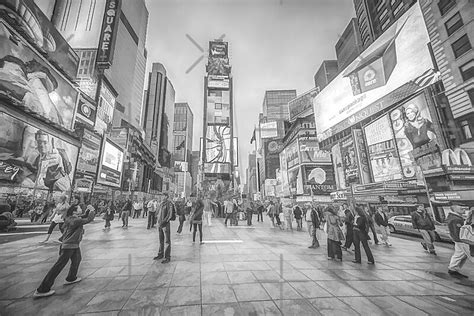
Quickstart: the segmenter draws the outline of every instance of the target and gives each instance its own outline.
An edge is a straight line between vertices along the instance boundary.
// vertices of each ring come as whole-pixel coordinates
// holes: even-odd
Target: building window
[[[439,0],[438,3],[438,7],[442,16],[444,16],[451,8],[455,6],[456,2],[455,0]]]
[[[376,7],[376,11],[377,13],[381,11],[384,4],[384,0],[378,0],[379,3],[378,3]]]
[[[221,110],[222,108],[222,103],[215,103],[215,109],[217,110]]]
[[[474,78],[474,59],[472,60],[471,60],[467,63],[461,66],[460,69],[461,75],[464,81],[466,81],[472,78]]]
[[[470,50],[472,47],[468,37],[467,34],[465,34],[453,43],[451,44],[455,57],[457,58]]]
[[[446,22],[445,25],[447,32],[448,36],[452,34],[457,30],[463,26],[463,22],[461,16],[459,12],[458,12]]]
[[[390,19],[388,19],[382,24],[381,29],[383,31],[388,27],[390,23]]]
[[[77,52],[79,56],[79,63],[78,67],[77,76],[79,78],[88,78],[92,77],[94,69],[96,56],[96,50],[79,50]]]
[[[461,121],[461,128],[463,135],[466,140],[472,139],[473,137],[471,128],[469,122],[465,120],[466,121]]]
[[[471,102],[471,104],[474,108],[474,89],[470,89],[472,90],[468,90],[467,92]]]
[[[381,14],[379,17],[379,20],[383,20],[383,18],[387,15],[388,11],[388,10],[386,7],[385,9]]]
[[[397,16],[397,14],[401,11],[404,6],[404,4],[402,0],[401,2],[399,2],[397,6],[393,9],[393,15],[396,16]]]

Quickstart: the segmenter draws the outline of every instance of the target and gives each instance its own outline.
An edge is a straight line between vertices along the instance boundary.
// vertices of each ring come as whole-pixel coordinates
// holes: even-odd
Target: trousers
[[[434,231],[435,230],[424,230],[420,229],[420,232],[423,238],[423,240],[422,244],[428,248],[429,252],[433,252],[435,249],[434,245],[433,243],[436,238]]]
[[[38,292],[43,293],[49,292],[51,288],[54,283],[56,278],[61,272],[64,268],[69,260],[71,260],[71,264],[68,275],[66,278],[66,281],[72,281],[76,280],[77,276],[77,272],[82,258],[80,248],[73,249],[60,249],[59,257],[57,261],[49,271],[38,288]]]
[[[361,262],[361,253],[360,246],[361,242],[367,257],[368,261],[370,262],[374,262],[374,258],[370,248],[368,244],[368,235],[365,231],[361,231],[357,229],[353,231],[353,240],[355,248],[355,260],[359,262]]]
[[[328,253],[328,257],[332,258],[336,257],[338,259],[342,259],[342,252],[341,245],[340,241],[336,241],[329,239],[327,239],[327,245]]]
[[[454,271],[459,271],[463,266],[468,259],[472,262],[474,262],[474,258],[470,256],[470,248],[468,244],[463,243],[459,242],[455,242],[455,246],[453,255],[452,256],[449,264],[448,269]]]
[[[162,228],[160,224],[159,231],[159,241],[160,245],[159,247],[158,256],[164,256],[164,258],[169,259],[170,259],[171,250],[170,229],[170,224],[168,221]]]

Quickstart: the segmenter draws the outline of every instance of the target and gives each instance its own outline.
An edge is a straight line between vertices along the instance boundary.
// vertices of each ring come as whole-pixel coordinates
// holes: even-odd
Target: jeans
[[[77,276],[77,272],[82,258],[80,248],[73,249],[60,249],[59,257],[57,261],[49,271],[38,288],[38,292],[43,293],[49,292],[56,278],[61,272],[64,268],[69,260],[71,260],[71,264],[68,276],[66,277],[66,281],[72,281],[76,280]]]
[[[463,243],[459,242],[455,242],[455,246],[453,255],[452,256],[449,264],[448,269],[452,271],[459,271],[463,266],[468,259],[472,262],[474,262],[474,258],[470,256],[470,248],[468,244]]]
[[[354,237],[353,228],[353,226],[351,225],[347,225],[346,223],[346,240],[344,246],[345,248],[349,248],[352,246]]]
[[[250,226],[252,225],[252,219],[253,213],[251,212],[247,212],[247,225]]]
[[[357,229],[353,231],[353,235],[355,250],[355,259],[357,262],[361,262],[361,256],[360,243],[362,243],[365,252],[367,256],[368,261],[370,262],[374,262],[374,259],[372,253],[368,244],[368,238],[367,240],[368,235],[365,231],[361,231]]]
[[[128,211],[123,211],[121,215],[123,224],[122,228],[123,227],[128,227],[128,223],[129,213]]]
[[[310,237],[312,237],[312,228],[313,226],[311,221],[307,221],[307,226],[308,232]]]
[[[431,253],[435,251],[434,245],[433,243],[436,238],[434,231],[435,230],[423,230],[421,229],[419,230],[422,236],[424,241],[422,243],[426,248],[427,246],[428,251]]]
[[[139,218],[141,213],[141,209],[139,210],[134,210],[134,213],[133,218]]]
[[[162,228],[160,223],[159,232],[159,240],[160,244],[158,254],[158,256],[164,256],[164,258],[169,259],[170,259],[171,250],[170,229],[170,224],[168,221]]]
[[[336,241],[329,239],[327,239],[327,243],[328,257],[332,258],[336,257],[338,259],[342,259],[342,251],[340,243],[340,241]]]
[[[206,212],[203,212],[203,218],[204,222],[208,225],[206,226],[212,226],[211,220],[212,212],[205,211]]]
[[[302,219],[296,219],[297,226],[297,230],[300,231],[302,230]]]
[[[258,214],[257,220],[259,223],[260,219],[263,223],[263,212],[258,212],[257,216]]]
[[[200,242],[202,242],[202,223],[193,223],[193,242],[195,242],[196,232],[198,228],[199,230],[200,238]]]
[[[142,218],[143,218],[148,215],[148,208],[144,208],[143,211],[143,213]]]
[[[60,230],[62,234],[63,232],[63,227],[64,223],[59,223],[59,224],[55,222],[53,221],[52,221],[48,229],[48,233],[49,235],[52,234],[53,231],[57,224],[58,225],[59,225],[59,230]]]
[[[230,222],[231,226],[233,224],[232,219],[232,217],[233,213],[226,213],[225,221],[225,225],[227,225],[227,222],[230,218]]]
[[[183,225],[185,221],[185,216],[183,215],[181,216],[179,216],[179,226],[177,232],[177,233],[181,233],[182,231]]]
[[[149,212],[148,215],[148,222],[147,227],[148,229],[153,228],[156,222],[156,212]]]

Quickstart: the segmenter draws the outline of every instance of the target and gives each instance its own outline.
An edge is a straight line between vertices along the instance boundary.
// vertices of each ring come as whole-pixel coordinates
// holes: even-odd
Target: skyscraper
[[[337,58],[338,70],[341,71],[351,63],[363,50],[363,46],[361,37],[356,17],[350,20],[350,21],[337,43],[336,42],[335,49]]]
[[[322,90],[336,77],[339,72],[338,63],[338,61],[334,60],[324,60],[314,76],[314,79],[315,87],[319,87],[320,90]]]
[[[289,118],[288,102],[296,97],[296,90],[270,90],[265,92],[262,108],[264,116],[268,122],[273,121],[281,121],[288,120]]]
[[[177,193],[187,197],[191,194],[192,180],[190,171],[192,146],[193,120],[193,114],[188,104],[189,103],[176,103],[174,109],[173,136],[173,142],[172,147],[175,176],[177,180]]]

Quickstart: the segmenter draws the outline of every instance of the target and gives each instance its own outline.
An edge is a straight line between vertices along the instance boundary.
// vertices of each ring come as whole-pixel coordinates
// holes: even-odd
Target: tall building
[[[159,137],[161,129],[162,115],[165,106],[165,102],[166,70],[161,63],[152,63],[152,70],[149,74],[148,79],[148,86],[146,91],[142,115],[143,113],[142,126],[145,132],[145,143],[154,148],[154,152],[158,152],[159,141]]]
[[[248,193],[252,198],[254,194],[258,192],[257,184],[257,180],[256,159],[256,155],[254,151],[253,153],[249,153],[248,158],[248,166],[246,172],[246,181]]]
[[[324,89],[337,75],[339,73],[338,68],[338,61],[334,60],[324,60],[314,76],[314,79],[315,87],[319,87],[320,90]]]
[[[341,71],[349,65],[363,50],[363,46],[361,37],[356,18],[353,18],[349,23],[345,29],[342,35],[338,41],[335,46],[336,56],[337,56],[338,70]]]
[[[111,37],[116,39],[111,41],[111,58],[112,62],[109,68],[104,70],[106,77],[118,94],[113,115],[113,126],[124,126],[128,123],[136,128],[141,128],[142,99],[145,75],[147,54],[145,49],[148,17],[148,12],[144,0],[136,1],[120,1],[121,6],[118,11],[119,17],[116,26],[113,30]],[[50,12],[53,6],[52,22],[78,54],[80,58],[78,77],[82,78],[79,83],[82,87],[90,87],[91,81],[84,78],[94,78],[93,71],[97,56],[97,50],[104,34],[102,28],[106,6],[109,6],[112,0],[87,0],[81,1],[59,0],[39,0],[45,11]]]
[[[288,102],[296,97],[296,90],[270,90],[265,92],[265,94],[262,107],[263,111],[263,115],[267,121],[281,121],[288,120],[289,118]]]
[[[193,124],[193,114],[188,104],[189,103],[176,103],[174,109],[173,136],[173,146],[172,150],[173,154],[174,168],[175,176],[177,180],[177,193],[182,195],[184,197],[189,197],[192,192],[192,178],[190,170],[191,161]]]
[[[361,36],[363,47],[368,47],[373,42],[416,2],[418,0],[353,0],[357,18],[357,22]]]
[[[197,192],[201,185],[201,182],[199,178],[199,174],[200,156],[200,151],[192,151],[191,155],[190,164],[190,169],[192,180],[192,194],[196,195]]]

